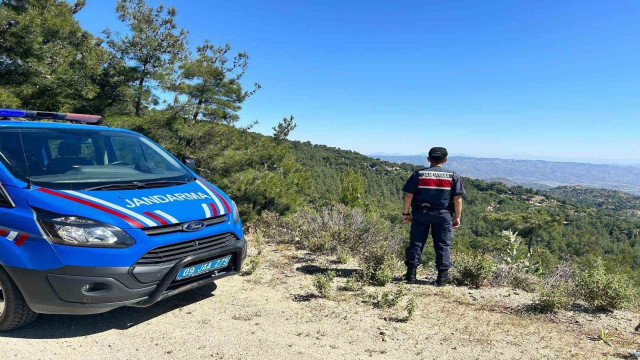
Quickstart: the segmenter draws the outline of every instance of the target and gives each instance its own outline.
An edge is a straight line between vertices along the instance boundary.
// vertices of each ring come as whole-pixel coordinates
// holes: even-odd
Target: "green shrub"
[[[347,264],[351,259],[351,254],[349,250],[343,247],[339,247],[337,251],[336,257],[336,261],[341,264]]]
[[[340,194],[340,201],[345,205],[354,207],[363,205],[362,201],[364,196],[364,176],[360,173],[355,171],[349,167],[343,175],[341,181],[342,179],[342,184]]]
[[[390,282],[393,278],[393,269],[395,268],[396,262],[394,256],[381,244],[370,249],[364,256],[362,260],[362,268],[364,279],[377,286],[383,286]]]
[[[567,282],[560,282],[543,288],[539,291],[537,300],[534,304],[536,310],[547,313],[548,312],[555,312],[563,309],[572,304],[573,285]]]
[[[360,291],[363,287],[364,285],[358,276],[351,276],[353,277],[349,277],[344,285],[341,289],[345,291]]]
[[[516,272],[510,282],[510,287],[517,289],[522,290],[526,292],[533,293],[537,291],[540,286],[540,278],[530,274],[524,273]]]
[[[375,304],[376,307],[381,308],[389,308],[397,306],[400,302],[406,295],[406,290],[401,286],[396,289],[395,291],[391,290],[385,291],[380,294],[378,299]]]
[[[246,276],[254,274],[258,269],[261,265],[264,257],[263,250],[264,252],[265,240],[262,231],[257,231],[254,238],[252,239],[250,245],[254,247],[257,251],[255,255],[250,257],[248,261],[248,266],[242,273],[242,275]]]
[[[541,281],[539,277],[523,271],[519,268],[503,264],[496,267],[491,278],[491,284],[495,286],[506,286],[528,292],[535,292],[539,289]]]
[[[407,314],[404,320],[407,322],[411,321],[413,319],[416,312],[418,308],[418,304],[416,296],[411,296],[407,302],[405,309],[407,313]]]
[[[502,232],[503,238],[506,244],[501,256],[503,264],[509,267],[517,270],[517,273],[528,274],[539,274],[541,271],[541,267],[539,263],[532,261],[532,254],[524,247],[522,247],[522,238],[518,237],[518,233],[510,230]]]
[[[492,259],[482,254],[468,253],[457,253],[455,259],[452,277],[456,284],[470,286],[478,288],[484,285],[491,277],[496,265]]]
[[[307,240],[305,246],[308,251],[315,253],[330,253],[333,247],[332,240],[334,237],[329,230],[329,232],[319,233],[314,236],[310,236]]]
[[[262,263],[263,257],[264,256],[260,253],[255,256],[250,257],[248,266],[242,273],[242,275],[246,276],[254,274],[258,269]]]
[[[596,260],[581,267],[577,273],[576,282],[576,287],[579,297],[596,310],[601,311],[615,310],[623,307],[629,303],[634,297],[634,292],[632,284],[626,276],[611,272],[607,272],[601,258],[597,258]]]
[[[254,226],[263,230],[267,239],[280,243],[293,244],[312,252],[335,255],[340,257],[339,261],[367,252],[374,244],[385,244],[391,254],[396,253],[403,245],[405,238],[402,225],[392,224],[384,219],[379,215],[366,213],[362,208],[352,208],[339,204],[334,204],[323,207],[317,207],[307,206],[296,213],[288,216],[281,216],[271,212],[264,212]]]
[[[331,294],[336,273],[332,271],[328,272],[314,275],[313,284],[320,297],[325,298],[329,297]]]

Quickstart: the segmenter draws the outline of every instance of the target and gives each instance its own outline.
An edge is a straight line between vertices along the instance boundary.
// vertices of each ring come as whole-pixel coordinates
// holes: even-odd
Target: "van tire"
[[[30,323],[34,321],[39,315],[30,309],[19,289],[6,272],[0,266],[0,285],[4,302],[4,309],[0,315],[0,331],[12,330]]]

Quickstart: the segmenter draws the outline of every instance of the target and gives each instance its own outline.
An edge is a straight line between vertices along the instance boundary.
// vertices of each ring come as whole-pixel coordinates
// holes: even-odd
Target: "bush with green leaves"
[[[579,297],[595,310],[602,311],[607,311],[619,309],[630,303],[634,297],[634,288],[630,280],[626,277],[613,271],[607,271],[601,258],[597,258],[579,268],[576,278],[576,289]]]
[[[539,289],[541,281],[540,277],[524,272],[519,268],[500,263],[494,270],[491,280],[491,285],[496,286],[505,286],[529,292],[535,292]]]
[[[573,303],[572,297],[574,288],[573,284],[569,282],[559,282],[554,284],[550,284],[539,291],[537,300],[534,304],[535,309],[540,312],[555,312],[566,308]]]
[[[386,253],[393,256],[398,253],[403,244],[405,237],[400,225],[391,223],[375,214],[371,214],[360,208],[354,207],[350,208],[342,204],[334,204],[329,206],[319,207],[306,206],[296,213],[288,216],[281,216],[272,212],[263,212],[254,226],[262,230],[267,238],[280,243],[289,243],[316,253],[339,255],[344,259],[349,255],[363,254],[371,248],[381,244],[387,249]]]
[[[382,309],[389,308],[397,306],[400,302],[407,294],[406,289],[401,286],[396,289],[384,291],[378,295],[377,299],[374,303],[375,306]]]
[[[314,287],[318,293],[320,297],[325,298],[329,297],[331,295],[333,288],[333,284],[336,274],[334,271],[329,271],[327,272],[314,275],[313,282]]]
[[[347,249],[343,247],[339,247],[337,250],[336,257],[336,261],[341,264],[346,264],[350,261],[352,257],[350,251]]]
[[[359,291],[363,289],[364,285],[359,276],[352,276],[347,279],[345,283],[342,287],[341,290],[346,291],[352,291],[354,292]]]
[[[355,172],[350,166],[343,175],[342,178],[342,184],[340,194],[340,201],[345,205],[352,207],[363,206],[364,188],[364,178],[362,174]]]
[[[504,265],[516,269],[518,273],[536,274],[540,274],[541,270],[540,263],[536,262],[532,260],[532,253],[527,249],[522,246],[522,238],[518,236],[518,233],[511,230],[501,232],[505,243],[505,247],[501,255],[501,260]]]
[[[418,303],[416,295],[412,295],[408,300],[405,309],[407,313],[407,314],[404,320],[405,322],[409,322],[410,321],[414,318],[415,314],[418,309]]]
[[[361,260],[362,264],[362,272],[364,279],[373,284],[379,286],[383,286],[393,280],[394,272],[396,265],[396,261],[394,256],[384,244],[378,244],[366,252]]]
[[[256,249],[256,254],[249,257],[248,266],[243,270],[242,275],[246,276],[254,274],[258,269],[261,265],[264,257],[263,253],[265,244],[265,240],[261,231],[257,231],[254,238],[250,239],[250,243],[249,245]]]
[[[456,284],[470,286],[478,288],[484,285],[491,277],[496,266],[495,262],[492,259],[485,255],[477,253],[456,253],[454,259],[454,267],[452,273],[452,278]]]
[[[248,262],[248,266],[243,270],[242,275],[246,276],[254,274],[259,268],[261,265],[263,260],[263,256],[261,251],[260,251],[255,255],[250,257]]]

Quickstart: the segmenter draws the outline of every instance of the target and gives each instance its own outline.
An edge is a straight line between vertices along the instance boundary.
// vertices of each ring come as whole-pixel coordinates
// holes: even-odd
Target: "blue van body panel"
[[[0,265],[39,270],[46,270],[59,268],[65,265],[52,246],[47,240],[40,236],[37,238],[31,238],[20,247],[15,246],[11,241],[2,241],[0,245],[0,251],[2,255],[0,257]],[[5,237],[0,240],[6,240]]]
[[[60,194],[110,208],[114,205],[125,210],[114,210],[124,214],[148,227],[164,225],[153,217],[158,217],[167,222],[172,218],[180,222],[193,221],[209,217],[202,206],[212,204],[216,205],[217,210],[227,212],[224,202],[230,207],[231,201],[222,191],[210,184],[198,180],[187,184],[168,187],[145,189],[120,190],[78,191],[54,191]],[[125,229],[134,227],[121,218],[91,206],[40,191],[35,187],[31,190],[25,190],[28,204],[32,207],[66,215],[77,215],[108,223]],[[224,200],[217,204],[217,200],[208,193],[213,187]],[[157,215],[156,210],[171,217],[167,219],[161,215]],[[152,213],[152,216],[144,213]]]
[[[142,189],[77,191],[49,189],[29,184],[15,177],[0,162],[0,183],[16,206],[11,208],[0,207],[0,267],[7,271],[21,290],[30,307],[35,311],[44,313],[85,314],[103,312],[124,305],[144,306],[181,291],[230,275],[237,274],[246,255],[246,247],[240,219],[234,219],[233,202],[224,192],[189,170],[194,180],[182,185]],[[35,217],[39,211],[65,216],[78,216],[120,228],[134,240],[134,244],[125,248],[87,247],[56,244],[48,240]],[[133,276],[133,270],[140,267],[138,260],[153,249],[161,246],[202,241],[223,234],[233,234],[235,240],[210,252],[193,254],[174,262],[158,265],[158,274],[162,274],[162,280],[150,283]],[[182,287],[175,285],[175,275],[180,267],[226,254],[233,254],[233,264],[223,273],[216,272],[210,277]],[[0,121],[0,128],[70,128],[124,132],[141,135],[129,130],[87,125],[46,122]],[[215,219],[216,223],[193,232],[181,226],[194,222],[200,222],[207,219]],[[106,283],[111,290],[93,294],[85,293],[85,284]],[[149,233],[150,229],[161,229],[171,227],[178,230],[157,235]]]
[[[29,190],[16,188],[11,186],[4,186],[5,189],[16,206],[12,209],[4,210],[0,219],[0,228],[5,229],[8,233],[0,237],[0,265],[12,266],[39,269],[55,268],[64,265],[52,247],[51,243],[43,237],[41,232],[35,221],[33,211],[27,203],[25,193]],[[12,231],[28,235],[28,237],[20,247],[16,246],[13,241],[7,239],[7,235]]]
[[[37,186],[30,189],[18,189],[9,186],[5,187],[16,204],[0,221],[0,226],[30,235],[19,248],[9,241],[3,242],[0,248],[4,245],[13,251],[0,251],[0,264],[4,265],[42,270],[46,270],[67,265],[92,266],[132,266],[143,254],[156,247],[188,240],[195,236],[202,237],[230,232],[242,239],[242,224],[234,225],[232,214],[227,213],[225,222],[194,232],[181,232],[159,236],[148,236],[141,229],[135,228],[119,217],[95,208],[39,191]],[[208,217],[203,207],[215,202],[203,188],[194,181],[188,184],[170,187],[133,190],[83,191],[75,192],[117,205],[139,215],[155,226],[165,225],[144,214],[159,211],[172,217],[180,223],[204,219]],[[33,208],[70,216],[80,216],[119,227],[129,234],[137,244],[123,249],[82,247],[52,244],[46,240],[34,218]],[[219,189],[207,184],[216,190],[228,205],[232,201]],[[197,194],[189,199],[185,197],[176,198],[175,194]],[[171,193],[173,200],[166,199]],[[138,207],[127,207],[136,203]],[[157,217],[169,222],[158,214]],[[221,208],[226,209],[223,202]]]

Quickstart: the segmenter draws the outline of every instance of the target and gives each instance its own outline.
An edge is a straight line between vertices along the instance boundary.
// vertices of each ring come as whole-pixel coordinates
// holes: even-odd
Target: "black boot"
[[[439,269],[438,274],[436,281],[436,286],[444,286],[451,283],[451,278],[448,270],[440,270]]]
[[[405,277],[405,282],[409,284],[414,284],[416,283],[416,279],[417,267],[413,267],[409,266],[411,267],[407,267],[407,271]]]

